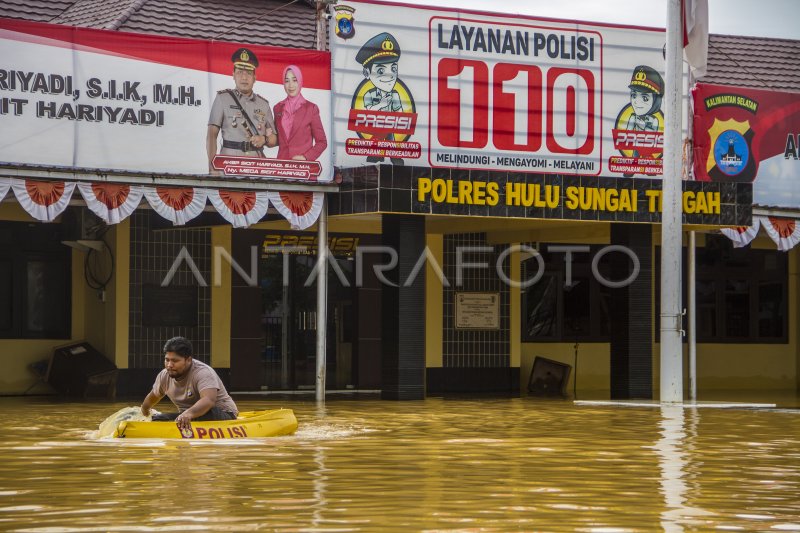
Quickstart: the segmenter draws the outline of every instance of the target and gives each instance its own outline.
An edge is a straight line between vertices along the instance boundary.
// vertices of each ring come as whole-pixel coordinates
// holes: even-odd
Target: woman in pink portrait
[[[284,87],[288,97],[274,106],[274,112],[278,135],[279,148],[277,158],[285,160],[317,160],[327,146],[327,141],[320,117],[318,106],[306,100],[301,93],[303,85],[303,76],[301,71],[296,65],[290,65],[285,68],[283,75]]]

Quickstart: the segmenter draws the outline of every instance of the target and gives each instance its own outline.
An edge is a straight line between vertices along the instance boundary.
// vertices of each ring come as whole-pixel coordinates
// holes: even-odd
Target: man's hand
[[[254,135],[250,137],[249,141],[252,146],[257,149],[261,148],[266,144],[267,140],[266,135]]]
[[[209,169],[209,174],[214,174],[213,160],[217,152],[217,145],[220,128],[214,125],[209,125],[207,129],[206,149]]]
[[[175,421],[177,425],[180,430],[191,430],[191,422],[192,418],[191,414],[187,410],[178,415]]]
[[[180,413],[175,420],[179,430],[191,430],[191,420],[204,416],[208,411],[214,407],[218,389],[214,388],[208,388],[200,391],[200,399],[191,407]]]
[[[160,401],[161,397],[156,395],[151,391],[146,397],[143,402],[141,406],[141,411],[143,416],[150,416],[151,412],[151,407],[155,405]]]

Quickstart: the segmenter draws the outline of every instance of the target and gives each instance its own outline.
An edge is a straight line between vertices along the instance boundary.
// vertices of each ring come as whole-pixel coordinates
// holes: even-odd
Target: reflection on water
[[[228,441],[94,440],[87,437],[106,416],[130,403],[59,403],[46,399],[1,398],[3,425],[0,435],[0,530],[42,531],[330,530],[651,531],[743,530],[800,531],[800,410],[704,409],[592,406],[527,398],[466,400],[430,399],[419,402],[329,400],[323,408],[311,402],[245,399],[237,401],[243,410],[284,407],[294,408],[300,425],[296,436]]]
[[[664,508],[661,514],[661,525],[664,532],[683,531],[682,524],[691,525],[693,530],[703,526],[703,521],[692,520],[692,517],[712,516],[714,514],[692,506],[686,501],[689,490],[688,476],[689,456],[688,450],[692,448],[696,436],[697,410],[687,410],[680,406],[662,406],[661,411],[661,435],[654,447],[658,455],[661,474],[660,489],[664,503]]]

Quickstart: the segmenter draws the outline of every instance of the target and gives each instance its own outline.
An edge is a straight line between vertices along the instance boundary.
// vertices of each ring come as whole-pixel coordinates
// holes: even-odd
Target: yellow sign
[[[455,188],[452,180],[420,178],[418,182],[419,191],[418,196],[419,201],[424,201],[427,195],[430,195],[432,200],[437,203],[484,205],[494,206],[498,204],[499,198],[499,184],[495,182],[468,181],[459,181]]]
[[[594,188],[590,187],[573,187],[566,188],[565,208],[572,209],[603,211],[607,211],[614,212],[619,211],[638,212],[638,195],[639,191],[628,189]]]
[[[549,185],[518,183],[505,183],[501,190],[501,184],[490,181],[455,181],[446,179],[422,177],[418,179],[417,201],[424,202],[429,199],[435,203],[497,206],[502,201],[508,206],[538,207],[553,209],[558,208],[562,200],[565,208],[572,210],[616,212],[661,212],[661,190],[642,190],[621,188]],[[684,191],[683,196],[683,212],[689,214],[720,214],[721,200],[720,191]]]

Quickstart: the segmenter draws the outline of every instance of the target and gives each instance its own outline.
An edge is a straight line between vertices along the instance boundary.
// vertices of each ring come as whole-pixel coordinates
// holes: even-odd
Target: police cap
[[[654,93],[658,95],[663,95],[664,85],[663,79],[659,73],[654,69],[645,65],[641,65],[634,68],[629,88]]]
[[[234,68],[238,68],[253,71],[259,66],[259,62],[255,54],[250,50],[246,48],[240,48],[233,53],[232,57],[232,61],[234,65]]]
[[[401,52],[399,44],[395,38],[389,33],[383,32],[369,39],[361,48],[357,54],[355,59],[366,68],[369,68],[372,63],[377,62],[383,63],[396,61],[400,56]]]

